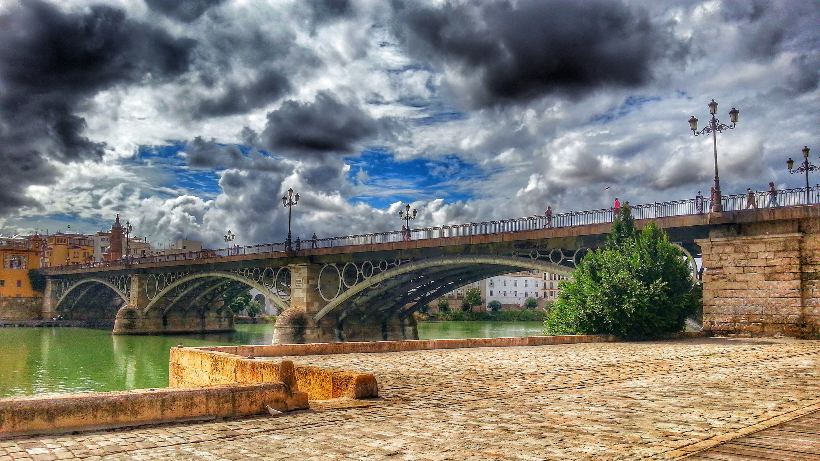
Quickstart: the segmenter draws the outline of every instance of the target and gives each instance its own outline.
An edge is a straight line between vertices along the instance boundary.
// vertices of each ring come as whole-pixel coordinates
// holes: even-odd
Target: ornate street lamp
[[[223,238],[226,244],[228,244],[233,241],[235,240],[236,236],[234,233],[233,234],[229,228]]]
[[[712,194],[712,203],[711,212],[722,212],[722,202],[719,178],[717,154],[716,141],[716,133],[725,130],[735,128],[738,120],[739,110],[733,107],[729,112],[731,125],[726,125],[720,122],[715,116],[717,110],[718,104],[713,98],[708,105],[711,118],[708,125],[699,131],[697,127],[698,119],[693,115],[689,120],[690,128],[695,136],[704,135],[711,133],[713,137],[714,165],[715,172],[714,179],[714,184]]]
[[[409,240],[410,230],[410,221],[415,219],[417,215],[417,209],[413,208],[411,214],[411,208],[410,204],[406,204],[405,210],[401,210],[397,213],[401,219],[405,221],[406,232],[405,239]]]
[[[224,242],[226,243],[226,247],[228,248],[228,255],[231,255],[232,251],[231,246],[231,242],[235,241],[236,235],[229,229],[223,237]]]
[[[809,171],[816,171],[820,170],[820,166],[812,164],[808,160],[810,150],[806,145],[802,150],[804,160],[800,166],[796,169],[793,169],[794,165],[794,161],[791,157],[787,161],[787,167],[790,174],[805,172],[806,188],[805,192],[806,196],[806,204],[810,204],[809,181]]]
[[[130,234],[133,230],[133,226],[131,225],[129,221],[126,221],[124,228],[125,238],[125,253],[126,259],[128,258],[129,254],[129,244]]]
[[[292,249],[291,243],[292,239],[291,228],[292,211],[292,207],[298,203],[300,197],[299,193],[294,193],[293,189],[289,188],[286,195],[282,197],[283,206],[288,208],[288,232],[286,242],[286,251],[291,251]]]

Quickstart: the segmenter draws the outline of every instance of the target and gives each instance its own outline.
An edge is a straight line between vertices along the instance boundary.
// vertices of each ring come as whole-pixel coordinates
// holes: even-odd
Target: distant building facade
[[[472,288],[478,288],[485,306],[492,301],[497,301],[508,308],[519,307],[523,306],[528,298],[533,298],[542,306],[555,300],[558,296],[559,291],[558,284],[567,277],[552,273],[533,271],[523,271],[492,277],[466,285],[450,292],[432,303],[431,307],[437,304],[441,298],[447,300],[451,308],[459,307],[468,290]]]

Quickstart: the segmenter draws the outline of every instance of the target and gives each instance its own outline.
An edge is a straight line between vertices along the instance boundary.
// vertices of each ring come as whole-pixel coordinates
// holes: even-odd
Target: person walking
[[[407,235],[407,227],[404,225],[402,225],[401,235],[402,237],[402,241],[406,241],[408,240]]]
[[[704,212],[704,197],[701,192],[702,191],[698,191],[696,196],[695,198],[695,202],[696,210],[698,214],[703,214]]]
[[[747,192],[746,196],[747,198],[747,202],[745,208],[746,209],[752,208],[757,209],[757,206],[754,192],[751,188],[747,188]]]
[[[314,249],[318,247],[318,241],[317,234],[314,232],[312,236],[311,244],[311,248]]]
[[[552,222],[553,212],[551,208],[551,206],[548,206],[545,212],[546,221],[546,225],[547,229],[552,227]]]
[[[619,214],[621,206],[621,204],[618,198],[616,196],[613,203],[613,215],[615,215]]]
[[[768,200],[767,207],[773,208],[779,206],[777,200],[778,192],[773,182],[770,182],[769,185],[768,196]]]

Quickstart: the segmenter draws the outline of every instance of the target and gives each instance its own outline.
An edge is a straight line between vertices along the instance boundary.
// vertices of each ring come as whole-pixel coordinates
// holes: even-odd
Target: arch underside
[[[55,310],[60,317],[67,320],[78,320],[100,322],[113,322],[117,312],[127,301],[126,295],[106,281],[94,279],[86,279],[73,284],[58,300]]]
[[[491,277],[524,270],[535,270],[569,275],[571,268],[547,262],[517,257],[458,257],[454,258],[438,258],[405,264],[372,277],[361,282],[330,302],[314,317],[317,321],[326,316],[333,318],[341,329],[346,320],[383,320],[394,316],[407,317],[424,305],[437,298],[460,287]]]
[[[194,310],[200,311],[211,310],[221,311],[228,306],[234,298],[251,289],[256,289],[275,305],[281,309],[286,309],[287,305],[283,299],[272,292],[269,288],[231,273],[213,272],[189,275],[174,282],[155,295],[144,309],[146,313],[158,311],[164,316],[188,312]]]

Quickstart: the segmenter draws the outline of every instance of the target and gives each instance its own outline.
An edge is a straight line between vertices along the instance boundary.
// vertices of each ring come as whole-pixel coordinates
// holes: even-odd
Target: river
[[[273,324],[250,325],[237,325],[236,333],[192,336],[113,336],[110,331],[79,328],[0,328],[0,397],[52,393],[125,390],[130,389],[163,387],[167,386],[169,349],[175,345],[196,346],[238,344],[271,344]],[[538,322],[419,322],[419,335],[421,339],[464,338],[542,335],[542,324]]]

